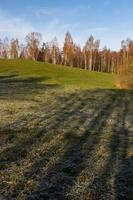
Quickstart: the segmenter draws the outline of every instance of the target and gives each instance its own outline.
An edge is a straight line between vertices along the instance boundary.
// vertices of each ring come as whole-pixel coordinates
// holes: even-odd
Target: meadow
[[[9,60],[1,59],[0,62],[0,200],[33,200],[48,200],[122,200],[128,200],[132,199],[132,192],[133,178],[132,174],[133,162],[133,141],[132,137],[133,133],[133,90],[120,90],[114,87],[114,75],[106,73],[91,72],[84,70],[75,68],[56,65],[46,64],[40,62],[20,60]]]

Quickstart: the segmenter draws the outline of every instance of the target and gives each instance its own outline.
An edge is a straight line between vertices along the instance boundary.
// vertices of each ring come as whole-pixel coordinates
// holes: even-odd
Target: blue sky
[[[61,0],[0,0],[0,37],[8,36],[9,38],[13,37],[17,37],[21,40],[23,40],[28,32],[35,31],[40,32],[43,36],[43,41],[50,41],[56,36],[60,44],[62,44],[66,32],[70,31],[73,37],[74,41],[82,46],[88,38],[90,34],[93,34],[95,38],[101,40],[101,47],[106,46],[114,50],[120,48],[120,43],[122,39],[130,38],[133,39],[133,0],[65,0],[67,1]]]

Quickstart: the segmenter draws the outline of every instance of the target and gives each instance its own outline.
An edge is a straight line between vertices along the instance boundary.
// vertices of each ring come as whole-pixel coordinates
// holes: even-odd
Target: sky
[[[91,34],[93,35],[95,39],[101,39],[101,48],[105,46],[113,50],[117,50],[120,48],[120,44],[123,39],[125,40],[128,38],[133,39],[133,0],[0,0],[0,38],[4,38],[6,36],[10,38],[18,38],[22,41],[24,41],[25,36],[30,32],[34,31],[42,33],[43,41],[51,41],[55,37],[57,37],[59,44],[62,45],[66,32],[69,31],[73,38],[74,42],[83,46],[86,41]]]

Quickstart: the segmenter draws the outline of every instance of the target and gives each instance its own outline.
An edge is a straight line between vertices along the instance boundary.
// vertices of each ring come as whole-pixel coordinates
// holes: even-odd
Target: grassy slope
[[[65,67],[56,66],[30,61],[0,60],[0,200],[10,199],[15,200],[49,199],[50,200],[95,200],[99,199],[104,200],[131,199],[132,178],[131,174],[133,165],[132,142],[133,120],[133,92],[113,89],[112,75],[101,73],[96,73]],[[102,89],[95,89],[100,87]]]
[[[56,66],[39,62],[28,61],[16,60],[0,60],[0,74],[10,75],[11,74],[15,74],[20,77],[18,78],[33,77],[42,77],[42,81],[46,84],[58,84],[67,88],[82,88],[86,89],[91,88],[112,88],[113,86],[113,76],[110,74],[102,73],[90,72],[80,69],[76,69],[69,67],[65,67],[56,65]]]

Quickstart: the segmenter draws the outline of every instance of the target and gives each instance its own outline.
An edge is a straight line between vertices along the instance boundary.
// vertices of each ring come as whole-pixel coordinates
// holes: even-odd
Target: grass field
[[[114,88],[113,75],[109,74],[92,72],[68,67],[56,66],[37,62],[17,60],[0,60],[0,200],[10,200],[14,199],[21,200],[48,200],[122,200],[128,200],[132,199],[133,171],[133,142],[132,138],[133,134],[133,90],[118,90]]]
[[[27,82],[31,78],[33,79],[33,83],[38,84],[42,83],[49,87],[54,88],[54,86],[62,87],[66,89],[83,89],[108,88],[112,88],[113,86],[113,76],[105,73],[101,73],[89,72],[84,70],[71,68],[72,67],[56,66],[39,62],[17,60],[0,60],[0,73],[1,75],[14,76],[14,78],[21,79],[27,79]]]

